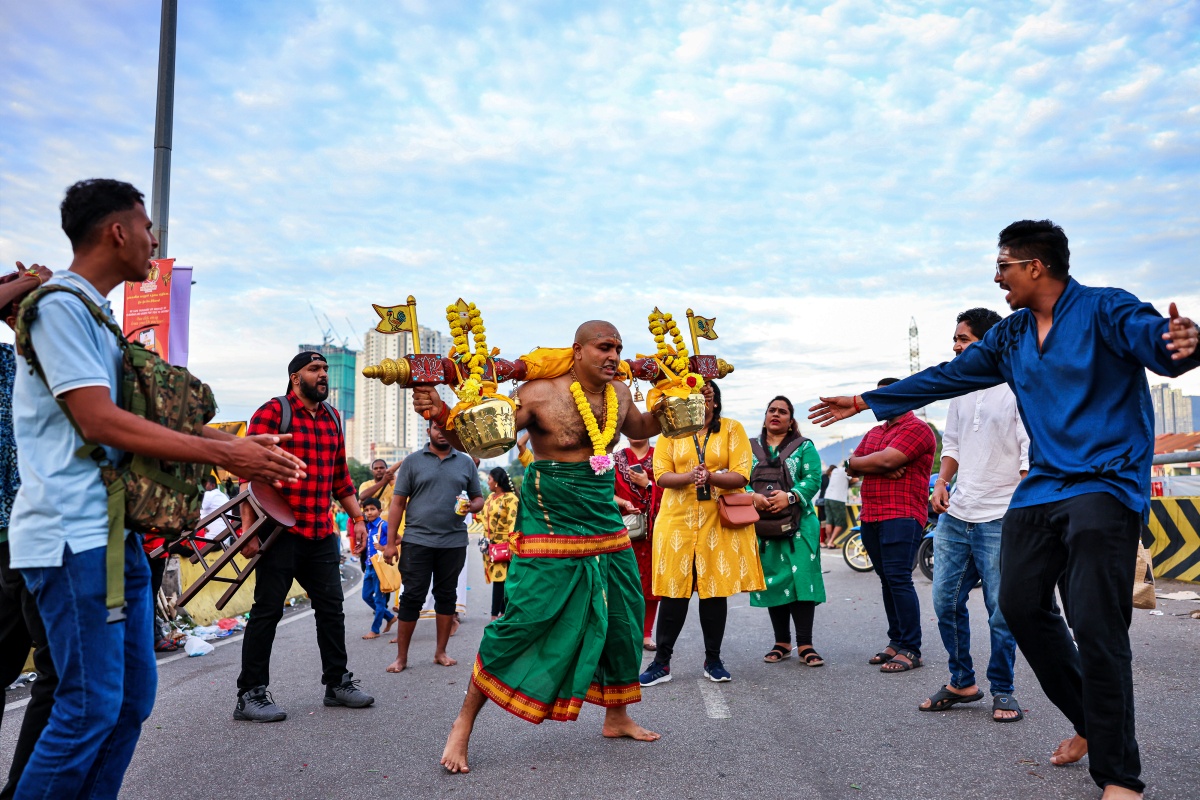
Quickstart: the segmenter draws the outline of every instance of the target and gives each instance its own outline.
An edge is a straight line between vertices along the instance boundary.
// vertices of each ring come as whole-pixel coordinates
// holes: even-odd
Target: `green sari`
[[[473,682],[489,698],[508,711],[535,724],[548,719],[563,721],[576,719],[584,701],[607,707],[640,702],[639,682],[644,604],[636,561],[614,500],[614,472],[596,476],[588,463],[537,461],[528,466],[522,485],[521,502],[506,586],[507,607],[504,616],[486,626],[473,671]]]

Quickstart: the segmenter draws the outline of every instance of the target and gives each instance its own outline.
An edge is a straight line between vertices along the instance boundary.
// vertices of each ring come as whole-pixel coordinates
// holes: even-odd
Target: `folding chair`
[[[199,522],[195,530],[186,534],[170,545],[159,546],[150,554],[151,558],[159,557],[168,551],[186,554],[190,550],[189,560],[204,566],[204,573],[185,590],[177,603],[178,608],[184,606],[212,580],[232,584],[215,604],[216,609],[222,609],[251,574],[262,555],[268,551],[281,533],[296,524],[294,513],[286,502],[273,487],[266,483],[251,482],[238,494]],[[236,511],[243,502],[248,502],[257,514],[254,523],[239,536],[233,533],[239,523]],[[261,542],[258,552],[240,567],[234,559],[255,535]],[[226,524],[228,531],[213,539],[205,538],[206,527],[219,519]],[[218,575],[227,566],[232,569],[233,577]],[[220,549],[220,553],[211,565],[207,559]]]

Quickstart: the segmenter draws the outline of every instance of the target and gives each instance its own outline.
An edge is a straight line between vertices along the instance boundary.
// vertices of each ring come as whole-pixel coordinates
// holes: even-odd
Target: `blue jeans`
[[[922,639],[919,601],[912,579],[912,572],[922,533],[922,526],[913,518],[897,518],[874,522],[862,522],[860,529],[861,538],[881,583],[883,603],[888,622],[889,646],[897,650],[908,650],[920,655]]]
[[[1016,643],[999,607],[1001,533],[1003,518],[980,523],[967,523],[946,513],[939,518],[934,538],[934,564],[933,599],[942,641],[947,651],[952,687],[961,689],[974,685],[976,681],[970,650],[970,630],[967,599],[976,581],[981,579],[985,605],[988,615],[991,638],[991,652],[987,672],[991,694],[1012,694]]]
[[[395,616],[388,610],[388,598],[390,593],[380,591],[379,579],[369,562],[367,568],[364,573],[361,594],[363,600],[374,609],[375,613],[371,631],[377,634],[381,632],[381,627],[384,620],[391,621]]]
[[[75,554],[65,547],[61,568],[23,568],[21,572],[42,617],[59,681],[50,718],[34,749],[16,790],[16,800],[75,798],[116,798],[145,720],[151,714],[157,687],[149,568],[139,535],[128,535],[125,542],[125,571],[126,621],[107,624],[105,546]]]

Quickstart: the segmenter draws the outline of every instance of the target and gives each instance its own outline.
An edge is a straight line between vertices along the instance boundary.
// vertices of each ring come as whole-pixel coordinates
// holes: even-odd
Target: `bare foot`
[[[471,731],[471,726],[466,720],[456,719],[446,743],[440,763],[448,773],[466,773],[470,772],[467,760],[469,739]]]
[[[368,640],[378,638],[381,634],[373,632],[369,632],[366,634],[362,635],[361,639]]]
[[[602,730],[602,736],[609,738],[629,738],[639,741],[651,742],[661,738],[660,734],[650,731],[637,724],[628,714],[624,707],[609,708]]]
[[[1143,794],[1124,787],[1111,784],[1105,787],[1101,800],[1142,800]]]
[[[461,626],[461,622],[457,613],[454,616],[450,636],[455,636]]]
[[[398,659],[386,668],[386,672],[391,673],[399,673],[405,670],[407,665],[405,660]]]
[[[1087,740],[1077,734],[1072,737],[1060,743],[1051,756],[1051,763],[1056,766],[1062,766],[1079,761],[1088,751]]]
[[[390,644],[394,644],[398,643],[398,637],[394,637],[388,641]]]
[[[383,632],[385,634],[391,630],[398,618],[394,616],[391,619],[387,620],[386,625]]]
[[[443,651],[444,652],[435,653],[434,661],[438,664],[449,667],[457,664],[456,660]]]

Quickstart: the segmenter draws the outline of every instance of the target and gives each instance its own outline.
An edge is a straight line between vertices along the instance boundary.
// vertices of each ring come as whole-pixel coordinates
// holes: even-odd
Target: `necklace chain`
[[[593,391],[587,388],[578,378],[573,368],[573,366],[569,371],[572,380],[580,386],[586,393],[594,395],[603,395],[605,391],[604,387],[597,391]]]

